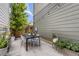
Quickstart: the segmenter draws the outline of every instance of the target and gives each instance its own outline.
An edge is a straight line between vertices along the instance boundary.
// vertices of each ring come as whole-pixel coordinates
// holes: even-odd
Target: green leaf
[[[10,23],[10,28],[15,30],[18,31],[16,30],[20,31],[25,29],[25,26],[27,26],[27,22],[28,24],[27,19],[27,14],[25,12],[26,8],[26,4],[24,3],[13,3],[11,6],[11,10]]]

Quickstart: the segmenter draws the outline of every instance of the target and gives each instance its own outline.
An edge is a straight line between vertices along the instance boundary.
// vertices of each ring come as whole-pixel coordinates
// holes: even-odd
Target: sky
[[[28,21],[32,23],[33,21],[33,3],[28,3],[27,6],[27,10],[26,11],[28,15]]]

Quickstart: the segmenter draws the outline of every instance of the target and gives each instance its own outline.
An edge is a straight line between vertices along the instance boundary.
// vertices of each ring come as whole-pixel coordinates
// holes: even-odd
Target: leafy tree
[[[26,8],[26,4],[24,3],[14,3],[12,4],[11,5],[11,14],[10,23],[10,27],[13,32],[16,32],[14,34],[19,31],[21,31],[19,32],[23,31],[28,23],[27,20],[27,16],[25,12]]]

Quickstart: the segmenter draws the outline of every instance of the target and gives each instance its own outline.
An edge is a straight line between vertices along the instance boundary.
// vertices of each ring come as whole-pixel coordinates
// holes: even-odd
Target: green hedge
[[[72,40],[60,39],[54,44],[57,46],[61,48],[66,48],[73,51],[78,52],[79,52],[79,42],[73,42]]]

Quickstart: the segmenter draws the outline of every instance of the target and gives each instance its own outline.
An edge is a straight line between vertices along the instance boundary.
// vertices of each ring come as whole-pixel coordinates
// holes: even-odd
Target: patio
[[[35,11],[33,15],[30,13],[28,12],[33,9],[28,10],[30,9],[28,8],[26,9],[24,8],[28,7],[25,3],[23,4],[18,4],[15,3],[11,5],[13,8],[9,7],[10,4],[8,3],[6,4],[0,4],[1,5],[0,8],[1,8],[0,13],[1,14],[0,17],[1,17],[0,22],[0,56],[6,55],[7,50],[9,46],[10,45],[11,45],[10,48],[9,53],[8,51],[7,56],[61,56],[66,55],[70,56],[74,55],[79,56],[79,25],[78,27],[79,23],[79,13],[78,15],[79,11],[79,4],[62,4],[58,3],[52,4],[48,3],[50,4],[43,4],[47,6],[46,7],[41,4],[37,4],[31,5],[35,7]],[[37,40],[37,44],[38,42],[39,46],[32,46],[30,45],[29,47],[28,41],[29,41],[28,39],[29,37],[26,35],[24,34],[26,34],[30,35],[27,33],[31,33],[33,35],[30,38],[31,38],[36,39],[37,35],[35,34],[40,34],[37,36],[45,37],[46,39],[41,38],[41,47],[40,45]],[[25,13],[30,15],[31,14],[33,22],[30,22],[26,21],[30,19],[25,19],[29,17],[28,16],[26,17]],[[57,46],[55,50],[52,46],[52,45],[47,42],[43,41],[47,39],[48,39],[49,42],[49,40],[53,43],[51,44],[55,44],[54,46],[56,45]],[[19,10],[23,8],[20,8],[19,9],[19,5],[22,5],[20,6],[24,7],[23,10],[25,9],[25,11],[21,11]],[[31,40],[31,44],[33,44],[34,45],[36,41],[35,40]],[[8,18],[9,14],[12,14],[11,19]],[[57,50],[57,48],[60,48],[60,54]],[[15,38],[10,36],[14,36],[18,39],[14,40],[14,39]],[[17,38],[21,36],[21,35],[23,35],[22,37],[23,38]],[[40,6],[44,8],[41,9],[39,8]],[[27,37],[25,39],[23,36]],[[9,39],[11,38],[11,43]],[[53,42],[50,40],[53,39]],[[3,15],[6,14],[7,16]],[[54,8],[55,6],[56,10]],[[16,9],[13,9],[14,7]],[[11,9],[10,11],[8,10]],[[6,12],[3,11],[5,10]],[[50,39],[47,38],[52,38]],[[22,14],[23,12],[23,16]],[[29,18],[31,18],[30,16]],[[55,34],[55,38],[54,36]],[[27,49],[26,47],[27,45]],[[9,12],[11,13],[8,13]],[[40,40],[39,41],[40,43]],[[10,43],[12,44],[9,44]],[[62,48],[64,49],[61,49]],[[62,53],[64,54],[61,54]]]
[[[52,45],[48,44],[50,43],[44,42],[42,39],[44,38],[41,38],[41,46],[39,47],[40,46],[36,47],[29,47],[28,51],[27,52],[23,43],[22,45],[22,40],[24,40],[24,38],[20,39],[22,38],[18,38],[18,40],[14,40],[14,38],[12,36],[11,43],[11,47],[9,53],[6,55],[11,56],[63,56],[63,54],[61,54],[58,52],[53,48],[52,49]]]

